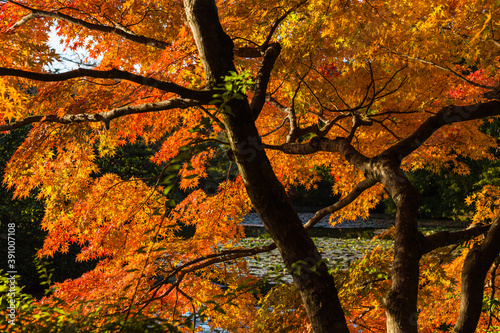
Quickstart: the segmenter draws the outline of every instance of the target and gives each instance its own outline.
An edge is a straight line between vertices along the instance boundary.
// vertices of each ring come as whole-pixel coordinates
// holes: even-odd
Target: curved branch
[[[172,282],[172,279],[175,279],[171,287],[161,295],[153,299],[153,300],[162,298],[169,294],[176,286],[178,286],[183,277],[188,273],[194,272],[212,265],[232,260],[267,252],[274,250],[276,247],[275,243],[271,243],[267,245],[255,247],[248,249],[236,249],[223,251],[196,258],[171,270],[169,274],[163,277],[161,281],[152,286],[153,295],[157,292],[161,286]]]
[[[58,12],[53,12],[40,10],[12,1],[8,1],[32,12],[25,16],[18,21],[6,31],[11,32],[29,21],[38,17],[48,17],[57,19],[61,19],[70,23],[95,31],[114,34],[132,42],[156,48],[157,49],[163,50],[171,46],[171,43],[165,42],[154,38],[148,37],[134,33],[129,29],[119,24],[113,27],[100,24],[96,24],[72,17],[72,16]],[[263,47],[234,47],[234,54],[239,57],[254,58],[258,58],[263,56],[261,49]],[[142,18],[139,22],[143,20]]]
[[[357,198],[366,190],[375,185],[378,182],[374,179],[368,178],[356,185],[356,186],[347,196],[338,201],[332,205],[324,208],[316,212],[315,214],[304,226],[305,229],[309,229],[319,222],[322,218],[339,210],[351,203]]]
[[[108,127],[111,120],[128,115],[142,113],[161,111],[177,108],[183,109],[199,105],[199,101],[179,98],[174,98],[166,101],[151,103],[147,103],[139,105],[122,107],[111,110],[98,113],[72,114],[67,114],[61,117],[56,115],[34,116],[27,117],[9,124],[0,125],[0,131],[6,131],[11,130],[25,126],[29,124],[41,122],[49,122],[65,124],[91,122],[103,122]]]
[[[274,133],[283,127],[289,119],[288,117],[285,117],[280,125],[279,125],[275,128],[269,132],[265,134],[261,135],[261,138],[263,138],[272,134],[273,133]]]
[[[334,139],[330,139],[322,137],[315,137],[305,143],[285,143],[281,145],[269,145],[265,144],[262,146],[266,149],[277,150],[287,154],[297,154],[304,155],[313,154],[317,152],[330,152],[339,153],[345,157],[352,165],[363,171],[370,171],[368,164],[371,160],[359,152],[352,146],[346,138],[338,137]]]
[[[352,142],[353,139],[358,128],[362,126],[372,126],[373,122],[369,119],[368,121],[362,119],[357,115],[356,114],[352,116],[352,126],[349,134],[346,139],[348,142]]]
[[[194,90],[183,87],[172,82],[158,80],[135,74],[125,71],[114,69],[104,71],[81,68],[74,70],[62,73],[46,74],[48,73],[39,73],[16,69],[0,67],[0,76],[10,76],[21,77],[37,81],[52,82],[56,82],[68,80],[75,78],[88,77],[106,79],[122,79],[142,85],[177,94],[184,98],[195,99],[207,105],[211,98],[214,92]]]
[[[327,135],[330,130],[336,125],[338,126],[337,122],[342,119],[349,117],[350,115],[346,113],[341,113],[331,120],[324,119],[320,114],[309,112],[315,115],[319,119],[324,122],[324,126],[322,127],[318,124],[314,124],[304,128],[297,127],[293,122],[295,116],[291,107],[286,107],[279,102],[274,98],[272,96],[268,95],[266,99],[268,102],[279,110],[288,116],[282,121],[284,122],[280,125],[280,129],[285,123],[287,119],[290,123],[290,132],[286,140],[287,143],[294,142],[298,138],[305,135],[313,133],[319,137],[323,137]],[[306,85],[307,87],[307,82],[303,81]],[[265,135],[273,133],[271,132]],[[320,105],[320,107],[325,108]]]
[[[388,117],[387,117],[381,121],[370,119],[373,123],[377,123],[378,124],[382,127],[397,140],[401,140],[402,138],[400,137],[395,133],[386,125],[385,126],[384,121],[388,119]]]
[[[194,259],[184,264],[173,269],[168,275],[164,277],[160,283],[156,284],[153,288],[157,289],[162,285],[166,283],[176,276],[181,277],[190,272],[194,272],[214,264],[254,255],[275,250],[276,246],[275,242],[270,244],[246,249],[236,249],[223,251]],[[320,220],[325,216],[334,212],[346,206],[356,199],[362,192],[376,184],[377,181],[370,179],[366,179],[358,184],[355,189],[344,198],[333,205],[325,208],[317,212],[314,217],[309,220],[304,226],[306,230],[310,229]],[[180,281],[178,277],[176,281]]]
[[[396,158],[400,161],[419,147],[437,130],[443,126],[449,124],[471,120],[479,119],[492,116],[500,115],[500,100],[492,100],[486,102],[463,106],[449,106],[443,108],[425,121],[410,135],[396,144],[384,151],[381,155],[390,156]]]
[[[12,1],[8,1],[32,12],[25,16],[11,27],[8,31],[12,31],[32,19],[39,17],[48,17],[57,19],[61,19],[74,24],[91,30],[115,34],[127,40],[159,49],[166,49],[170,44],[163,41],[136,34],[127,29],[123,29],[119,27],[111,27],[109,26],[91,23],[59,12],[53,12],[35,9],[25,5]]]

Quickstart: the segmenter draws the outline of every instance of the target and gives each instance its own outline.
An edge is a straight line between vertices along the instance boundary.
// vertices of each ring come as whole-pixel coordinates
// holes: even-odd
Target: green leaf
[[[167,172],[179,171],[181,169],[182,165],[178,164],[172,164],[168,166],[165,170]]]
[[[222,308],[218,307],[214,308],[214,311],[218,312],[225,315],[226,313]]]
[[[145,249],[148,247],[145,246],[143,246],[139,248],[135,251],[138,253],[146,253]]]
[[[171,180],[177,177],[177,174],[172,174],[170,175],[169,175],[164,178],[163,179],[160,184],[163,185],[165,185],[171,183]]]
[[[175,184],[171,184],[166,187],[165,188],[163,192],[163,193],[166,197],[172,190],[173,188],[174,190]]]
[[[176,201],[173,199],[171,199],[165,202],[165,206],[169,208],[175,208],[176,204]]]

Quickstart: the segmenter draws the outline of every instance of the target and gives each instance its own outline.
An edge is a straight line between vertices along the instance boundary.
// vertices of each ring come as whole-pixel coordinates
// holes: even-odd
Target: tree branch
[[[263,57],[266,50],[272,45],[270,43],[272,36],[281,23],[288,15],[308,1],[306,0],[299,3],[291,8],[287,11],[274,22],[265,40],[260,47],[258,44],[249,41],[257,46],[253,47],[246,46],[240,47],[235,47],[233,51],[235,55],[239,57],[250,58],[258,58]]]
[[[281,151],[287,154],[294,154],[307,155],[322,151],[325,152],[332,152],[339,153],[345,157],[348,161],[362,171],[369,171],[367,168],[367,164],[369,163],[370,159],[359,152],[352,146],[346,138],[338,137],[334,139],[330,139],[322,137],[315,137],[305,143],[285,143],[279,146],[271,145],[264,145],[264,149],[268,149]]]
[[[461,80],[469,84],[480,88],[489,89],[494,89],[495,87],[476,83],[466,78],[448,67],[437,64],[431,61],[415,57],[401,53],[390,51],[392,53],[413,61],[419,62],[430,65],[437,68],[448,72],[459,78]]]
[[[176,276],[183,276],[188,273],[202,269],[214,264],[254,255],[275,250],[276,246],[275,242],[270,244],[246,249],[236,249],[223,251],[194,259],[184,264],[173,269],[168,275],[163,278],[161,282],[155,285],[154,288],[158,288],[168,280]],[[320,220],[325,216],[334,212],[346,206],[356,199],[362,192],[376,184],[377,181],[370,179],[366,179],[358,184],[355,189],[344,198],[336,203],[319,211],[304,225],[304,229],[309,230]]]
[[[500,100],[489,101],[465,106],[449,106],[443,108],[425,121],[410,135],[396,144],[392,146],[380,154],[396,158],[400,161],[419,147],[437,130],[443,126],[449,124],[484,118],[492,116],[500,115]]]
[[[161,286],[171,282],[172,278],[175,278],[175,282],[173,282],[171,288],[161,295],[154,299],[160,299],[170,293],[180,282],[185,275],[215,264],[254,255],[274,250],[276,247],[275,243],[271,243],[267,245],[255,247],[248,249],[239,249],[227,250],[196,258],[171,270],[161,281],[152,286],[153,294],[157,292]]]
[[[10,76],[21,77],[37,81],[52,82],[56,82],[68,80],[75,78],[88,77],[106,79],[122,79],[146,86],[158,89],[163,91],[175,93],[184,98],[195,99],[204,104],[208,104],[214,92],[194,90],[183,87],[172,82],[164,81],[146,77],[117,69],[113,69],[104,71],[81,68],[63,73],[55,73],[53,74],[39,73],[16,69],[0,67],[0,76]]]
[[[265,134],[261,135],[261,138],[271,135],[273,133],[274,133],[283,127],[289,119],[288,117],[285,117],[280,125],[279,125],[272,130]]]
[[[114,34],[133,42],[163,50],[172,45],[170,43],[166,42],[134,33],[129,29],[118,24],[115,27],[92,23],[79,19],[73,17],[69,15],[58,12],[53,12],[40,10],[12,1],[8,1],[32,12],[31,13],[23,17],[7,30],[11,32],[31,20],[37,17],[47,17],[61,19],[74,24],[91,30]],[[239,57],[255,58],[264,57],[260,47],[234,47],[234,54]]]
[[[162,41],[133,33],[129,30],[126,30],[119,27],[113,27],[92,23],[58,12],[51,12],[32,8],[14,1],[8,1],[32,12],[25,16],[11,27],[8,31],[12,31],[32,19],[39,17],[48,17],[57,19],[61,19],[74,24],[91,30],[114,34],[131,41],[144,45],[150,46],[159,49],[165,49],[171,44]]]
[[[457,232],[442,231],[429,235],[424,238],[424,244],[421,250],[421,255],[424,255],[436,249],[450,245],[463,243],[476,237],[483,234],[487,233],[491,226],[490,224],[473,227],[465,230],[455,231]]]
[[[41,122],[49,122],[65,124],[91,122],[103,122],[108,127],[111,120],[128,115],[142,113],[161,111],[177,108],[183,109],[199,105],[199,102],[195,100],[184,99],[180,98],[174,98],[165,101],[152,103],[147,103],[139,105],[122,107],[111,110],[93,114],[92,113],[78,114],[67,114],[61,117],[56,115],[34,116],[27,117],[9,124],[0,125],[0,131],[6,131],[11,130],[25,126],[29,124]]]
[[[262,46],[266,49],[275,31],[279,26],[283,20],[295,10],[307,2],[307,0],[305,0],[300,2],[291,8],[287,11],[274,22]]]
[[[359,183],[347,196],[338,201],[332,205],[324,208],[316,212],[315,214],[304,226],[305,229],[309,229],[319,222],[322,218],[339,210],[351,203],[363,193],[364,191],[373,186],[378,182],[374,179],[368,178]]]
[[[262,64],[258,72],[255,85],[253,97],[250,104],[250,107],[254,116],[254,120],[257,119],[266,101],[266,93],[271,73],[274,67],[275,62],[279,55],[281,50],[281,47],[279,43],[273,43],[265,50],[263,59]]]

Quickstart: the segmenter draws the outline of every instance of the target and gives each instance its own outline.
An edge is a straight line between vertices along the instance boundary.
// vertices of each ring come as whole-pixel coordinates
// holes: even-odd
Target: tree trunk
[[[300,293],[314,332],[349,332],[333,280],[315,245],[303,227],[301,221],[290,202],[283,186],[276,177],[264,150],[247,100],[233,100],[228,103],[232,112],[223,113],[223,119],[239,171],[253,205],[280,251],[287,269],[291,272]],[[205,70],[209,86],[231,71],[236,71],[233,61],[233,42],[224,32],[218,20],[217,10],[213,0],[185,0],[184,3],[187,17],[193,33]]]
[[[474,246],[466,256],[462,272],[461,300],[459,317],[453,331],[455,333],[471,333],[475,332],[481,313],[483,303],[484,283],[487,273],[500,252],[500,213],[495,219],[485,239],[481,245]]]
[[[417,214],[419,202],[419,194],[404,175],[395,159],[382,159],[372,162],[375,171],[395,202],[397,209],[395,223],[394,256],[392,270],[391,289],[385,300],[387,333],[417,333],[417,297],[418,293],[420,249],[423,239],[417,228]]]

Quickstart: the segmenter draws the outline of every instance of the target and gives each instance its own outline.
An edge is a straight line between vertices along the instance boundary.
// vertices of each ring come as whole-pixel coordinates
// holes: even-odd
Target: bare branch
[[[166,101],[151,103],[147,103],[139,105],[122,107],[111,110],[98,113],[72,114],[67,114],[61,117],[56,115],[34,116],[30,116],[14,122],[0,126],[0,131],[6,131],[11,130],[25,126],[29,124],[41,122],[49,122],[65,124],[91,122],[103,122],[108,127],[111,120],[128,115],[142,113],[161,111],[177,108],[183,109],[199,105],[199,101],[179,98],[174,98]]]
[[[334,90],[336,94],[339,99],[348,109],[348,110],[352,109],[350,105],[343,99],[338,90],[336,86],[323,74],[318,70],[317,69],[313,69],[313,71],[314,71],[322,77]]]
[[[381,99],[389,95],[394,93],[400,89],[404,84],[407,80],[406,76],[397,87],[397,88],[386,93],[387,94],[380,95],[386,88],[396,77],[397,75],[408,67],[407,65],[406,65],[396,71],[395,72],[386,82],[374,95],[374,99]]]
[[[387,116],[384,120],[380,121],[372,119],[371,120],[375,123],[377,123],[382,127],[396,139],[399,140],[403,139],[397,135],[389,128],[382,122],[386,120],[387,120],[389,116]]]
[[[308,1],[305,0],[299,3],[287,11],[280,17],[275,21],[271,27],[270,31],[262,45],[259,45],[245,38],[237,37],[237,39],[242,39],[255,45],[257,45],[253,47],[251,46],[235,47],[233,51],[235,56],[246,58],[258,58],[263,57],[266,50],[274,43],[270,43],[272,36],[279,25],[288,15]]]
[[[268,95],[266,99],[266,100],[280,111],[286,114],[290,113],[289,112],[288,110],[289,108],[280,103],[280,102],[273,97],[269,95]]]
[[[492,95],[488,98],[495,98],[494,100],[463,106],[451,106],[445,107],[430,117],[425,121],[410,135],[384,151],[379,155],[398,159],[400,161],[419,147],[437,130],[445,125],[460,122],[500,115],[500,101],[496,95]],[[281,145],[263,145],[267,149],[278,150],[288,154],[300,154],[305,155],[315,153],[319,151],[332,152],[336,152],[342,154],[350,162],[361,170],[368,171],[367,164],[368,158],[363,155],[350,145],[349,140],[342,138],[329,139],[322,137],[316,137],[306,143],[294,143],[288,142]]]
[[[378,182],[373,179],[368,178],[359,183],[347,196],[332,205],[322,209],[316,212],[315,214],[304,226],[305,229],[309,229],[319,222],[322,218],[339,210],[351,203],[363,193],[364,191],[373,186]]]
[[[339,110],[335,110],[325,107],[319,98],[310,86],[306,81],[302,82],[304,83],[306,87],[309,91],[318,104],[320,108],[320,113],[317,115],[322,117],[324,109],[325,110],[331,112],[336,112]]]
[[[493,39],[489,39],[494,43],[495,46],[500,47],[500,42],[492,38]]]
[[[234,55],[243,58],[259,58],[263,57],[263,53],[260,48],[261,47],[241,46],[243,47],[235,47],[233,50]]]
[[[176,279],[166,293],[154,299],[159,299],[165,296],[178,286],[183,277],[188,273],[202,269],[215,264],[271,251],[276,248],[275,242],[267,245],[255,247],[248,249],[236,249],[223,251],[194,259],[170,271],[168,275],[164,277],[162,281],[155,285],[152,289],[158,290],[160,286],[166,284],[170,280],[176,276]],[[307,222],[303,227],[307,230],[311,228],[320,220],[325,216],[334,212],[346,206],[356,199],[363,191],[373,186],[377,181],[370,179],[366,179],[358,184],[354,190],[344,198],[333,205],[323,209],[317,212],[314,217]]]
[[[199,100],[201,103],[208,104],[214,92],[194,90],[183,87],[172,82],[164,81],[159,80],[116,69],[104,71],[81,68],[74,70],[62,73],[46,74],[48,73],[39,73],[16,69],[0,67],[0,76],[10,76],[21,77],[37,81],[52,82],[56,82],[63,81],[75,78],[88,77],[106,79],[122,79],[146,86],[158,89],[163,91],[175,93],[184,98],[194,99]]]
[[[290,133],[287,137],[286,143],[294,142],[298,138],[305,135],[312,133],[316,134],[318,137],[322,137],[326,136],[333,126],[336,125],[339,120],[349,117],[350,115],[346,113],[339,111],[340,115],[331,120],[327,120],[315,113],[314,114],[321,120],[325,123],[323,127],[321,127],[317,124],[312,125],[305,128],[301,128],[296,126],[296,122],[290,125],[291,127]],[[274,98],[268,95],[266,100],[279,110],[284,113],[288,115],[287,119],[291,122],[295,116],[292,109],[283,105]],[[307,83],[304,81],[300,81],[303,83],[307,86]],[[285,124],[285,120],[280,126],[281,127]],[[309,87],[307,88],[311,91]],[[323,108],[327,110],[329,109]],[[270,133],[266,134],[269,135]]]
[[[372,65],[370,61],[369,60],[368,65],[369,69],[367,70],[370,76],[370,82],[366,89],[366,91],[365,95],[362,100],[359,104],[355,109],[360,109],[365,108],[365,103],[369,97],[370,93],[371,90],[373,94],[373,95],[366,107],[366,109],[370,109],[369,108],[373,103],[376,93],[376,84],[373,71]]]
[[[8,31],[12,31],[32,19],[39,17],[48,17],[57,19],[61,19],[74,24],[91,30],[115,34],[127,40],[159,49],[165,49],[171,45],[163,41],[136,34],[127,29],[124,29],[118,26],[114,27],[92,23],[79,19],[73,17],[59,12],[53,12],[35,9],[25,5],[12,1],[8,1],[32,12],[27,15],[13,25]]]
[[[191,273],[215,264],[237,259],[262,253],[271,251],[276,248],[276,244],[272,243],[267,245],[255,247],[248,249],[239,249],[227,250],[196,258],[171,270],[168,274],[163,277],[163,279],[152,287],[153,294],[156,293],[161,286],[170,283],[171,279],[175,278],[175,281],[168,290],[161,295],[147,301],[148,302],[162,298],[168,295],[173,289],[177,288],[184,277],[187,273]]]
[[[284,126],[289,119],[288,117],[285,117],[280,125],[279,125],[275,128],[269,132],[265,134],[261,135],[261,138],[268,136],[273,133],[274,133]]]

